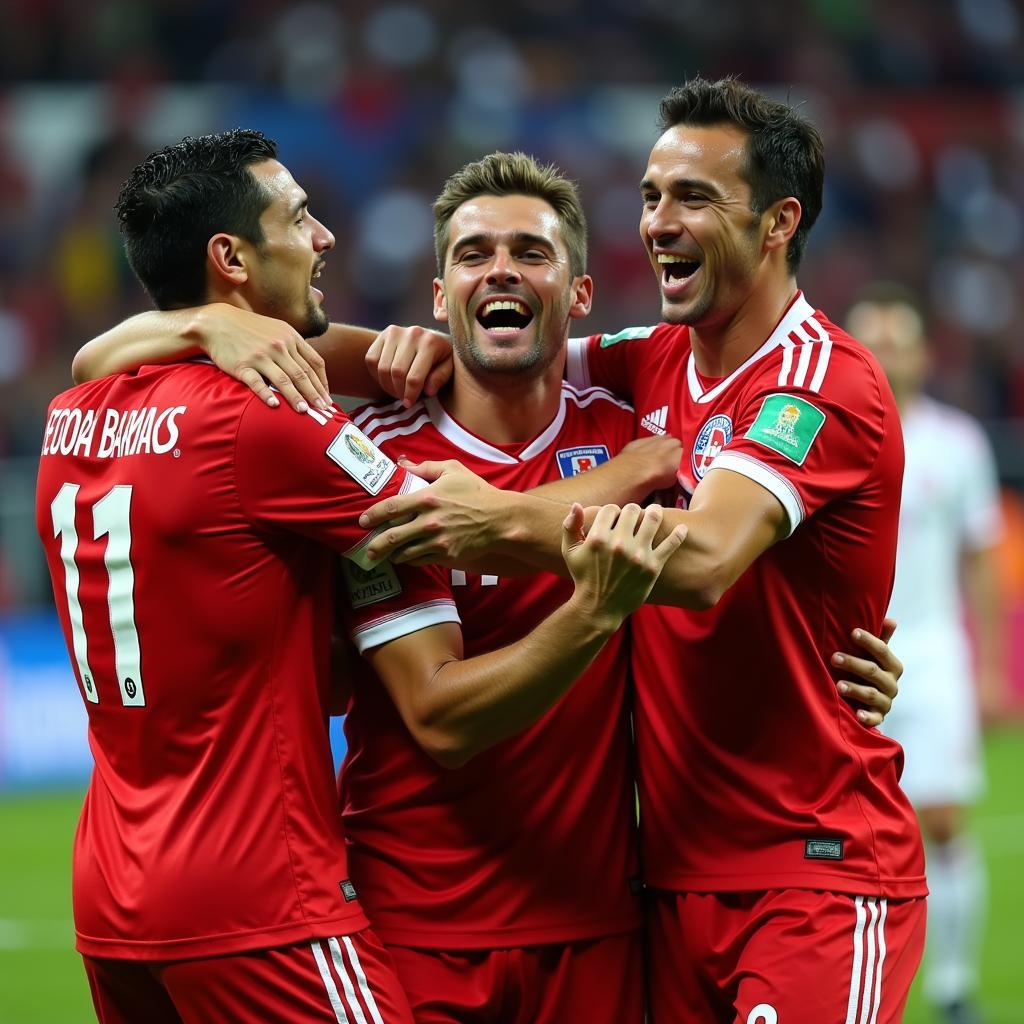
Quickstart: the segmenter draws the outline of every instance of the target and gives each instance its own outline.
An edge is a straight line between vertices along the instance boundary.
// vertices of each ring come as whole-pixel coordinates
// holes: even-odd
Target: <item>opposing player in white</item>
[[[961,410],[940,403],[922,393],[929,362],[922,317],[910,295],[897,286],[877,285],[851,309],[846,327],[873,350],[889,379],[900,410],[906,453],[895,582],[889,614],[898,621],[906,669],[899,700],[885,723],[885,731],[900,741],[906,751],[902,785],[918,812],[925,841],[930,894],[925,962],[925,992],[948,1024],[973,1024],[980,1019],[972,1002],[977,982],[977,955],[986,902],[986,877],[980,853],[967,827],[968,809],[981,790],[980,721],[998,713],[1003,691],[1003,635],[995,556],[1002,529],[995,464],[989,443],[979,424]],[[976,676],[963,612],[967,611],[976,642]]]

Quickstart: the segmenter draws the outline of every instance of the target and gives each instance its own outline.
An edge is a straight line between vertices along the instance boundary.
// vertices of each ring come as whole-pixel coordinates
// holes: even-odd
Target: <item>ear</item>
[[[248,272],[246,261],[248,255],[243,242],[239,237],[220,232],[210,238],[207,245],[208,266],[219,283],[232,287],[243,286],[248,280]]]
[[[570,318],[582,318],[587,316],[591,310],[593,294],[593,280],[588,274],[574,278],[572,286],[573,290],[573,301],[569,311]]]
[[[433,311],[434,319],[439,322],[448,322],[448,314],[446,297],[444,291],[443,282],[438,278],[433,279],[433,298],[434,296]]]
[[[764,215],[764,223],[767,229],[764,239],[764,246],[767,251],[773,251],[779,249],[785,250],[800,222],[802,214],[802,208],[800,202],[794,197],[787,197],[776,202]]]

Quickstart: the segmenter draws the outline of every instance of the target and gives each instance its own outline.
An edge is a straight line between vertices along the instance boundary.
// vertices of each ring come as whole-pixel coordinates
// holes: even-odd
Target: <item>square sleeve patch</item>
[[[782,394],[773,394],[765,398],[754,421],[744,436],[781,454],[798,466],[803,464],[810,449],[826,419],[826,415],[814,405],[800,397]]]
[[[351,608],[358,609],[402,594],[402,588],[394,569],[388,562],[376,563],[373,568],[368,570],[344,558],[340,561]]]
[[[379,493],[397,469],[396,464],[376,447],[353,423],[347,421],[326,450],[326,455],[361,485],[373,497]]]

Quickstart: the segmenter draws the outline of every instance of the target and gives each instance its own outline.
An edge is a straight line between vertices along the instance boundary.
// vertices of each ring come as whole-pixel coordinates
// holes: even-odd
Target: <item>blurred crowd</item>
[[[936,357],[933,391],[996,425],[1024,418],[1024,346],[1017,341],[1024,275],[1024,15],[1017,0],[529,0],[486,8],[447,0],[280,3],[268,0],[9,0],[0,37],[0,458],[36,454],[48,399],[68,384],[71,356],[84,340],[147,303],[123,259],[112,210],[120,182],[145,153],[183,136],[240,125],[259,128],[278,140],[282,158],[311,196],[311,208],[338,236],[324,279],[331,316],[371,326],[430,319],[431,202],[448,172],[494,148],[520,148],[557,164],[580,182],[591,225],[591,270],[598,284],[592,330],[649,322],[657,316],[656,293],[635,232],[640,207],[636,188],[655,129],[658,97],[686,76],[735,74],[801,106],[826,134],[828,167],[825,206],[799,278],[811,301],[839,320],[860,286],[881,276],[914,286],[929,310]],[[1024,467],[1004,443],[1001,467],[1007,482],[1024,486]]]

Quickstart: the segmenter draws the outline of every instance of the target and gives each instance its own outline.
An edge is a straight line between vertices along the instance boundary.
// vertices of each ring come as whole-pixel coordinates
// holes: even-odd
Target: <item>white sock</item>
[[[924,989],[928,999],[935,1004],[944,1005],[971,997],[977,988],[979,946],[987,902],[987,877],[984,863],[973,836],[963,834],[946,843],[926,843],[927,873],[929,889]]]

